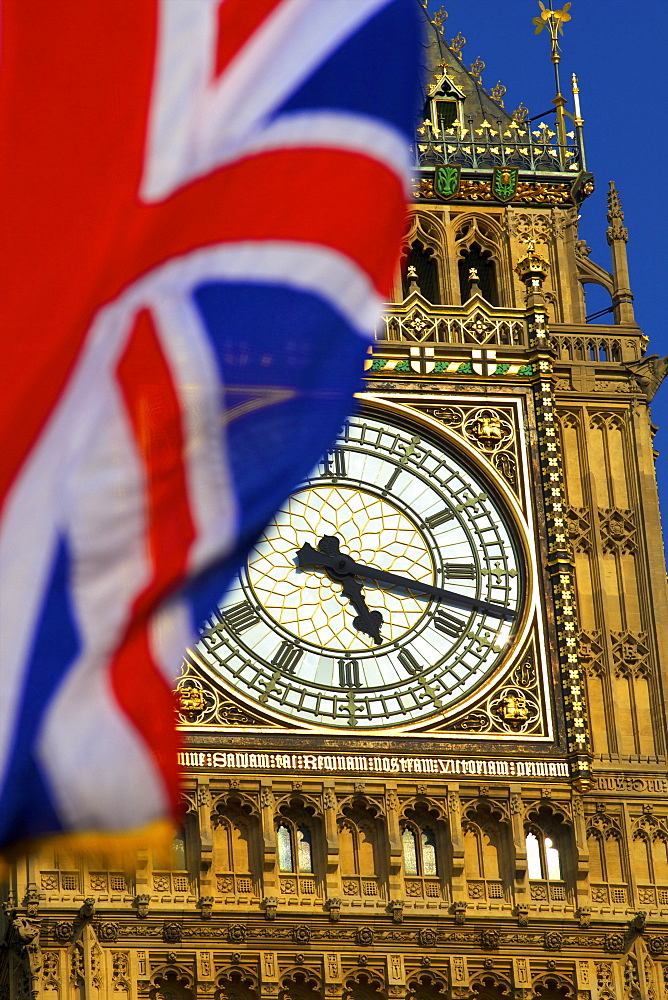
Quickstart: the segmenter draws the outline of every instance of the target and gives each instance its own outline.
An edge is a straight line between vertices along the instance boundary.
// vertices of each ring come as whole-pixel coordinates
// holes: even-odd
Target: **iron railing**
[[[532,123],[500,120],[491,123],[485,119],[477,125],[470,117],[465,126],[458,122],[450,128],[440,131],[427,122],[420,128],[415,150],[416,165],[420,167],[448,163],[471,169],[509,166],[528,171],[575,172],[583,169],[584,158],[579,132],[566,132],[567,144],[558,144],[556,131],[541,121],[537,128],[532,128]]]

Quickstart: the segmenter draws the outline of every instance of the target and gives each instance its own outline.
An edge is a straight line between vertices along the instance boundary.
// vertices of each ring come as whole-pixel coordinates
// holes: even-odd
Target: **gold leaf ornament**
[[[546,8],[543,3],[539,0],[539,6],[541,9],[541,15],[531,20],[535,27],[535,34],[539,34],[545,26],[549,26],[551,35],[555,35],[559,33],[563,33],[563,23],[571,19],[569,11],[572,5],[570,2],[565,4],[563,9],[559,10],[551,10]],[[549,24],[552,20],[553,24]]]

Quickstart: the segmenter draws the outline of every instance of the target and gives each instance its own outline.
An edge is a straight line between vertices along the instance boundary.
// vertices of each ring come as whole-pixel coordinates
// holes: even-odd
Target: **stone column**
[[[452,882],[453,902],[466,905],[467,900],[466,893],[466,881],[464,871],[464,846],[461,816],[461,804],[459,792],[459,785],[455,783],[447,783],[447,808],[452,848]]]
[[[263,846],[263,877],[265,897],[275,897],[277,892],[276,877],[276,840],[274,822],[275,799],[273,794],[271,777],[262,776],[260,784],[260,800]]]
[[[198,821],[200,844],[200,889],[202,897],[211,895],[212,889],[211,868],[213,856],[213,839],[211,819],[211,796],[209,784],[205,778],[198,776],[196,793],[198,810]]]
[[[403,887],[401,883],[402,859],[402,847],[399,820],[399,802],[396,789],[396,782],[388,781],[386,785],[386,793],[385,797],[387,821],[387,828],[389,848],[389,888],[390,898],[395,900],[403,898]]]
[[[614,286],[613,299],[615,322],[619,324],[635,324],[633,304],[633,296],[630,288],[626,244],[628,240],[628,231],[624,224],[624,215],[618,193],[614,181],[609,182],[607,219],[609,224],[606,233],[607,241],[611,248],[613,269]]]
[[[528,887],[526,878],[527,870],[527,863],[526,844],[523,819],[523,805],[521,791],[521,784],[512,782],[509,789],[509,808],[511,820],[512,842],[514,857],[514,874],[516,886],[516,896],[518,907],[527,908],[529,901],[527,891]]]
[[[584,811],[584,802],[582,796],[573,791],[572,796],[572,803],[574,826],[575,848],[575,866],[577,907],[585,917],[590,912],[591,903],[589,885],[589,855],[586,834],[586,827]]]

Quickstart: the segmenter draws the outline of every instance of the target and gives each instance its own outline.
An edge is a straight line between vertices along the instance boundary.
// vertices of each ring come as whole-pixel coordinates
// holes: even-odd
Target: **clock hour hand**
[[[373,639],[376,645],[380,645],[382,641],[380,630],[383,623],[383,615],[378,611],[369,609],[362,594],[362,585],[354,577],[350,576],[343,579],[342,584],[342,594],[347,597],[357,613],[353,621],[353,626]]]
[[[319,551],[306,542],[298,552],[298,565],[303,568],[325,568],[336,577],[342,578],[348,575],[358,576],[364,579],[370,579],[388,586],[396,586],[442,600],[453,606],[477,610],[501,618],[512,619],[515,613],[503,605],[474,598],[372,567],[357,563],[351,557],[339,552],[337,536],[323,536],[319,543]],[[336,543],[336,550],[331,543],[332,538]]]
[[[342,595],[348,598],[357,614],[353,621],[354,627],[374,640],[377,646],[382,643],[380,629],[383,623],[383,615],[378,611],[369,609],[363,596],[363,586],[351,573],[340,574],[337,570],[343,560],[349,559],[339,552],[339,539],[335,536],[325,536],[320,540],[321,552],[306,543],[298,553],[298,563],[301,568],[323,568],[330,578],[342,584]]]

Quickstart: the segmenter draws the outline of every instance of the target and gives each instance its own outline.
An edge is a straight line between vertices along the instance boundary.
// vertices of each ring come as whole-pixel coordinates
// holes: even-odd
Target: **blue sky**
[[[570,78],[574,71],[579,80],[588,167],[594,173],[598,187],[581,209],[580,235],[592,248],[591,258],[610,271],[610,253],[605,236],[608,180],[616,181],[629,231],[628,254],[636,320],[650,340],[648,354],[668,355],[668,340],[664,303],[668,258],[668,5],[662,0],[573,0],[561,42],[561,88],[570,101]],[[547,30],[536,37],[531,19],[541,13],[536,0],[443,0],[449,15],[443,29],[448,42],[461,31],[468,41],[462,53],[467,68],[479,57],[484,61],[483,83],[488,92],[500,80],[507,88],[504,104],[512,112],[522,100],[534,116],[550,108],[555,86]],[[657,467],[665,542],[668,542],[668,377],[651,403],[652,420],[659,428],[654,447],[660,452]],[[587,306],[592,311],[606,304],[597,299]],[[430,0],[430,11],[438,10],[442,4]],[[563,8],[562,0],[554,0],[555,9]]]

